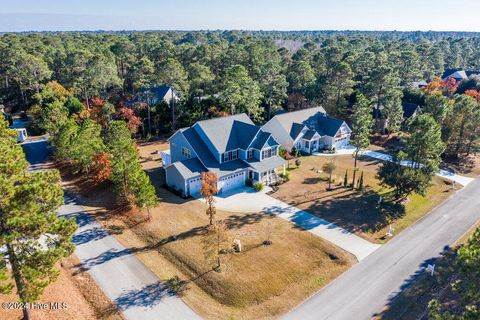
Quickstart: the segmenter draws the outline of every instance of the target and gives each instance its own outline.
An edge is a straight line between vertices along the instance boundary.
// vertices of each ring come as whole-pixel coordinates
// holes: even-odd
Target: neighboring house
[[[452,69],[447,69],[442,76],[442,79],[445,80],[449,78],[452,78],[458,81],[461,81],[467,79],[471,76],[474,75],[480,75],[480,71],[478,70],[472,70]]]
[[[282,147],[289,151],[294,147],[298,150],[308,153],[312,153],[324,149],[339,149],[348,145],[350,140],[351,130],[347,124],[342,120],[329,117],[322,107],[315,107],[291,112],[283,113],[275,116],[262,127],[263,130],[272,134],[275,139],[280,143]]]
[[[403,117],[405,120],[408,119],[414,118],[419,114],[422,112],[420,105],[415,104],[413,103],[409,103],[403,102],[402,105],[403,113]]]
[[[176,102],[176,101],[180,100],[180,94],[176,91],[174,87],[173,87],[164,84],[156,87],[143,88],[139,90],[139,95],[135,99],[128,101],[128,104],[132,104],[145,101],[145,98],[149,100],[150,104],[156,104],[161,101],[163,101],[168,104],[170,103],[172,99]]]
[[[234,189],[245,185],[247,179],[251,179],[253,183],[260,182],[269,185],[278,179],[277,168],[281,167],[285,170],[286,161],[278,155],[279,144],[271,135],[255,125],[246,114],[229,116],[196,122],[193,126],[179,130],[169,138],[170,150],[162,153],[166,174],[166,184],[187,196],[199,194],[201,189],[201,173],[210,171],[216,173],[218,180],[218,189],[219,193]]]
[[[425,81],[424,80],[420,81],[416,81],[411,83],[412,88],[418,89],[422,89],[424,87],[428,85],[429,84]]]

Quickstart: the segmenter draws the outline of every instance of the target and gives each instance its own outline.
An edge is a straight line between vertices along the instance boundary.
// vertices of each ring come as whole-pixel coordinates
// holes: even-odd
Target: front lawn
[[[228,232],[232,240],[239,239],[244,247],[241,253],[228,252],[222,255],[222,272],[212,271],[213,261],[205,257],[204,238],[205,227],[208,223],[204,204],[196,200],[184,200],[157,186],[157,191],[160,201],[159,206],[152,210],[153,217],[152,221],[145,222],[146,214],[108,206],[108,199],[112,199],[109,190],[93,189],[88,193],[92,195],[84,198],[90,203],[85,209],[96,211],[97,219],[116,235],[120,242],[136,254],[139,259],[165,282],[171,283],[173,289],[181,291],[183,300],[204,319],[271,319],[279,316],[297,305],[345,271],[355,262],[354,257],[340,249],[306,231],[297,228],[292,224],[279,218],[262,213],[246,214],[218,212],[217,219],[225,220],[229,228]],[[270,231],[273,244],[268,246],[262,244]],[[108,209],[99,208],[107,204]],[[176,275],[180,280],[174,281]]]
[[[389,200],[389,191],[380,185],[376,175],[381,164],[379,160],[366,157],[362,157],[358,163],[359,170],[357,174],[358,179],[363,170],[365,191],[363,193],[343,187],[345,171],[348,170],[348,182],[351,183],[353,172],[353,157],[349,155],[341,155],[332,157],[314,156],[301,157],[301,164],[298,168],[291,162],[291,168],[290,181],[280,186],[278,191],[272,194],[273,197],[293,205],[338,225],[372,242],[382,243],[386,241],[384,237],[391,224],[396,230],[396,234],[420,218],[446,199],[454,191],[450,183],[436,176],[425,198],[418,195],[412,195],[404,205],[384,200],[378,206],[379,196]],[[326,191],[328,184],[327,173],[320,172],[324,163],[333,160],[337,167],[334,174],[334,191]]]

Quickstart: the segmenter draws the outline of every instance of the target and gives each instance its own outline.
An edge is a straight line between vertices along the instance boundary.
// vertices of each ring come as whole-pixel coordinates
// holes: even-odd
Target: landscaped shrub
[[[249,178],[247,178],[245,183],[246,183],[247,186],[252,187],[253,187],[253,180]]]
[[[283,158],[285,159],[287,153],[285,149],[281,148],[279,148],[278,155]]]
[[[255,183],[253,187],[254,187],[254,188],[257,192],[262,191],[264,187],[263,183],[259,182]]]
[[[298,167],[300,167],[301,163],[301,160],[300,159],[296,159],[295,161],[295,165]]]
[[[336,153],[336,147],[333,147],[332,150],[333,153]]]
[[[279,176],[283,179],[287,181],[291,180],[290,179],[290,173],[287,169],[285,172],[286,173],[280,173]]]

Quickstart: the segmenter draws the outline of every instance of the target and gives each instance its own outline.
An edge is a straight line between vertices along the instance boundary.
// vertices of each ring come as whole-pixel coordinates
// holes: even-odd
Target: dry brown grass
[[[213,261],[205,259],[203,243],[204,233],[208,218],[205,213],[206,206],[198,200],[185,200],[180,198],[161,187],[163,174],[162,168],[154,167],[144,164],[157,190],[159,204],[152,212],[153,220],[146,222],[145,212],[141,214],[133,210],[115,207],[111,190],[101,186],[91,187],[91,182],[84,177],[65,175],[66,185],[71,189],[84,194],[85,208],[96,215],[97,219],[107,227],[123,231],[116,236],[122,244],[134,252],[141,261],[165,282],[176,276],[187,283],[187,288],[182,295],[182,299],[201,316],[207,319],[268,319],[273,318],[289,310],[346,270],[355,262],[353,256],[305,231],[297,229],[294,225],[279,218],[263,214],[233,214],[226,212],[218,212],[216,218],[224,220],[228,223],[230,239],[241,239],[244,252],[236,254],[231,251],[222,256],[222,272],[212,271]],[[268,229],[272,229],[271,239],[274,245],[266,246],[262,245]],[[171,235],[176,235],[175,241]]]
[[[88,273],[79,270],[75,267],[78,263],[78,258],[73,255],[71,257],[64,259],[60,265],[60,274],[58,280],[47,287],[39,302],[43,303],[64,302],[68,305],[66,309],[57,309],[31,310],[32,319],[39,320],[49,320],[53,319],[64,320],[88,319],[119,320],[124,319],[113,304],[103,293]],[[21,310],[9,310],[0,308],[0,319],[22,319],[22,314]],[[18,301],[18,297],[14,294],[8,295],[0,295],[0,302],[11,302]]]
[[[169,149],[169,145],[167,140],[161,138],[161,140],[146,142],[139,143],[138,148],[140,156],[140,160],[144,169],[148,170],[160,167],[161,165],[161,157],[158,151],[164,151]]]
[[[297,168],[292,164],[290,181],[280,186],[279,190],[272,195],[278,199],[298,207],[336,224],[368,240],[381,243],[385,241],[384,236],[390,225],[394,227],[397,233],[404,229],[427,213],[436,206],[444,201],[454,191],[449,183],[436,176],[425,197],[413,194],[404,205],[391,203],[385,201],[379,206],[378,201],[380,195],[386,197],[390,191],[380,185],[376,175],[381,163],[380,161],[366,157],[362,158],[358,163],[359,171],[357,175],[357,179],[363,170],[365,192],[363,193],[343,187],[345,171],[348,170],[348,180],[350,184],[353,173],[353,158],[350,154],[333,157],[319,157],[315,156],[303,157],[301,166]],[[337,166],[334,175],[334,191],[326,191],[328,185],[326,173],[318,173],[324,163],[333,160]]]

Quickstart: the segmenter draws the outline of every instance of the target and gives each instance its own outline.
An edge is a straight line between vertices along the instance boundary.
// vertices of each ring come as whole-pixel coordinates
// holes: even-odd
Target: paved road
[[[301,210],[293,206],[283,202],[268,195],[263,192],[255,192],[251,187],[244,187],[216,196],[216,207],[227,211],[236,212],[265,212],[274,214],[328,241],[354,255],[360,261],[379,248],[380,245],[372,243],[330,222],[320,218],[306,211]]]
[[[76,218],[79,228],[72,239],[76,246],[75,253],[81,262],[105,293],[118,307],[128,320],[194,319],[200,319],[179,297],[170,292],[164,284],[127,249],[122,245],[76,203],[74,199],[66,196],[64,205],[59,208],[59,216]],[[49,152],[46,141],[42,141],[22,144],[27,158],[32,165],[33,169],[37,168],[48,159]]]
[[[286,315],[283,319],[322,320],[367,320],[382,309],[399,292],[413,280],[426,264],[433,261],[443,250],[446,246],[452,244],[480,219],[480,179],[477,179],[411,227],[407,229],[345,273],[325,288]]]

